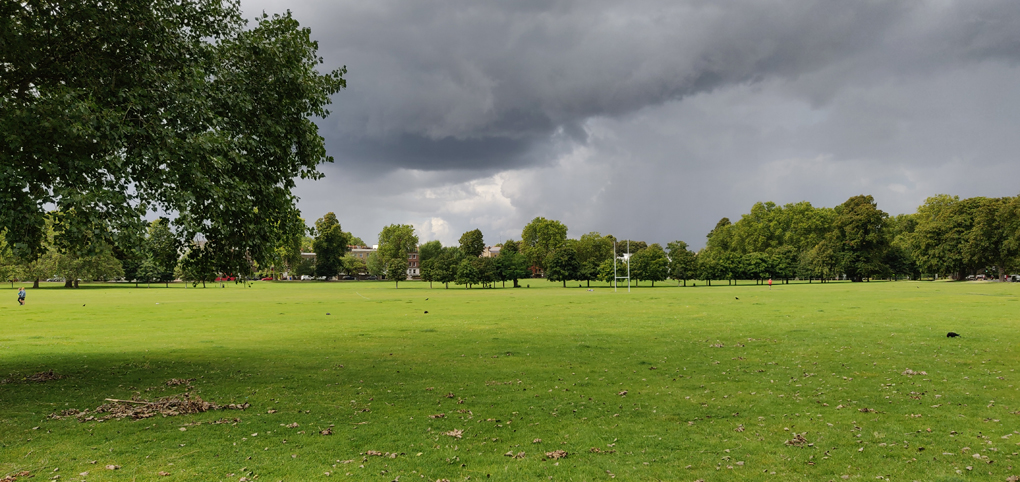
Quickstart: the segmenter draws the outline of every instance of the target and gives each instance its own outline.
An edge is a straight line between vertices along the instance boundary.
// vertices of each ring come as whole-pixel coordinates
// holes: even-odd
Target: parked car
[[[341,278],[343,280],[352,280],[356,279],[352,276],[346,275]]]
[[[365,279],[370,280],[378,280],[378,277],[373,275],[374,276],[369,276]]]
[[[260,281],[272,281],[274,280],[273,277],[265,277],[260,279],[262,280]]]
[[[307,275],[302,275],[300,278],[300,280],[305,281],[315,279],[311,276]]]

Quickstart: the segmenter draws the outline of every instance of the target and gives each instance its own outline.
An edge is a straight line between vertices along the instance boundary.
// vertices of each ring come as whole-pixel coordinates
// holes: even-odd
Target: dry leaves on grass
[[[445,435],[452,437],[458,438],[462,438],[463,432],[463,430],[459,429],[453,429],[453,430],[446,432],[442,434]]]
[[[320,435],[332,435],[333,433],[330,427],[325,429],[320,431]]]
[[[622,390],[624,391],[618,392],[618,396],[626,396],[628,392],[627,390]]]
[[[12,482],[16,481],[19,477],[24,478],[31,478],[32,476],[29,471],[23,471],[18,473],[5,476],[4,478],[0,479],[0,482]]]
[[[194,422],[183,424],[184,427],[191,426],[196,426],[204,424],[213,424],[211,425],[220,424],[228,424],[235,425],[241,421],[241,418],[224,418],[209,422]]]
[[[288,428],[295,428],[299,427],[299,424],[296,422],[292,422],[294,423],[288,424],[285,426]]]
[[[65,378],[65,376],[57,374],[51,369],[50,370],[38,372],[28,376],[21,377],[21,376],[12,374],[9,378],[0,379],[0,384],[5,384],[14,383],[20,381],[36,383],[43,383],[54,380],[59,380]]]
[[[596,447],[592,447],[589,451],[590,453],[601,454],[611,454],[616,452],[615,449],[605,450],[600,449]]]
[[[542,442],[542,439],[538,438],[535,438],[532,443],[537,444]]]
[[[402,453],[393,453],[376,451],[372,450],[368,450],[368,451],[359,455],[366,456],[375,456],[389,458],[396,458],[400,455],[405,455]]]
[[[790,446],[794,446],[801,447],[808,445],[808,441],[802,434],[794,433],[792,439],[786,441],[785,444]]]
[[[927,375],[928,374],[924,371],[915,371],[908,368],[900,374],[907,376],[923,375]]]
[[[249,403],[220,405],[202,400],[199,396],[194,396],[187,393],[180,396],[173,396],[161,398],[151,402],[142,400],[125,400],[107,399],[108,403],[103,404],[92,411],[86,410],[69,409],[56,414],[51,414],[49,418],[58,420],[67,417],[76,417],[80,422],[91,421],[101,421],[126,418],[143,419],[159,415],[165,417],[206,412],[214,410],[244,410],[249,407]]]
[[[745,427],[741,424],[740,424],[733,430],[737,432],[741,432],[745,431]]]
[[[430,418],[435,419],[439,419],[444,418],[447,416],[443,413],[438,413],[440,414],[434,414],[427,416]]]
[[[859,412],[866,413],[877,413],[877,410],[869,408],[861,408],[860,407]]]
[[[164,385],[168,386],[191,385],[190,381],[191,382],[195,380],[195,378],[183,379],[177,378],[173,378],[166,381]]]
[[[557,450],[553,451],[544,453],[546,457],[552,459],[558,459],[567,457],[568,453],[563,450]]]
[[[109,464],[111,465],[106,465],[105,468],[109,470],[118,470],[122,467],[118,465]]]
[[[504,456],[513,458],[514,459],[521,459],[525,458],[525,452],[520,452],[516,454],[515,455],[513,451],[508,451],[508,452],[504,454]]]

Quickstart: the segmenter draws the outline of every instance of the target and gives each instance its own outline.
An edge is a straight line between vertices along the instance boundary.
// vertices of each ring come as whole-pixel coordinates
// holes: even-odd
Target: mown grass
[[[599,286],[590,291],[529,279],[530,289],[429,289],[427,283],[408,282],[395,289],[388,283],[267,283],[206,289],[86,285],[75,291],[51,286],[29,291],[28,305],[18,306],[12,289],[0,311],[0,394],[0,476],[29,470],[38,479],[60,475],[62,480],[312,480],[340,477],[352,480],[610,480],[877,480],[1004,480],[1018,471],[1020,393],[1017,389],[1019,285],[991,283],[897,282],[719,286],[639,288],[628,294]],[[250,403],[250,409],[161,418],[91,422],[46,417],[67,408],[94,409],[107,398],[155,398],[183,391],[164,384],[170,378],[194,378],[192,393],[215,403]],[[66,378],[43,383],[24,382],[23,376],[50,369]],[[238,424],[201,424],[226,417],[241,419]],[[544,453],[564,449],[568,457],[552,461]],[[370,450],[400,454],[395,458],[362,455]],[[800,433],[810,446],[786,445]],[[442,434],[462,429],[462,439]],[[964,336],[947,340],[950,329]],[[927,375],[904,375],[907,368]]]

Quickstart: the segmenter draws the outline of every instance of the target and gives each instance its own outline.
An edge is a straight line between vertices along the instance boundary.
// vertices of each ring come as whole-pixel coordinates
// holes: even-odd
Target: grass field
[[[709,480],[1004,480],[1020,471],[1020,380],[1017,373],[1020,284],[920,282],[800,284],[639,288],[628,294],[599,286],[590,291],[529,279],[530,289],[429,289],[427,283],[405,282],[397,290],[389,283],[269,283],[208,289],[84,285],[76,291],[50,286],[28,291],[28,305],[18,307],[10,287],[0,295],[0,459],[0,478],[28,470],[38,481],[59,475],[61,480],[387,480]],[[167,417],[82,422],[47,417],[67,409],[94,410],[107,398],[151,400],[187,391],[213,403],[250,403],[249,408]],[[64,378],[39,383],[26,378],[49,369]],[[192,379],[190,385],[166,386],[169,379]],[[546,456],[561,449],[566,458]],[[949,330],[963,337],[946,339]]]

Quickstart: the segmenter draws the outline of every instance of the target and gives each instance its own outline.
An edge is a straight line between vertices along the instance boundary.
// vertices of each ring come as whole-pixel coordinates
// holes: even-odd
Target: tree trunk
[[[67,288],[73,288],[73,280],[69,279],[67,279],[66,278],[64,287]]]
[[[33,289],[35,289],[39,288],[39,284],[40,282],[39,278],[36,278],[33,283]],[[13,285],[12,286],[13,288]]]
[[[563,280],[563,286],[565,289],[565,280]]]
[[[79,288],[79,283],[78,279],[75,279],[73,283],[73,285],[75,289]]]
[[[1001,282],[1005,282],[1006,280],[1006,276],[1005,271],[1003,265],[1004,264],[1000,262],[998,267],[999,277],[999,281]]]
[[[515,278],[513,280],[513,286],[514,288],[518,288],[519,287],[518,280],[519,279]]]
[[[683,282],[683,286],[686,287],[686,279],[684,279]]]

